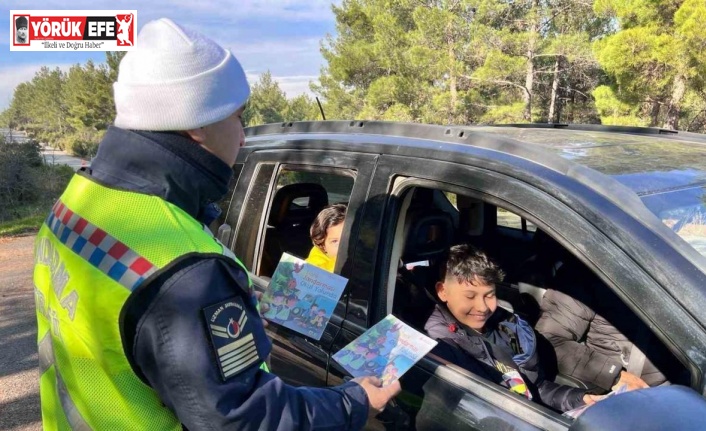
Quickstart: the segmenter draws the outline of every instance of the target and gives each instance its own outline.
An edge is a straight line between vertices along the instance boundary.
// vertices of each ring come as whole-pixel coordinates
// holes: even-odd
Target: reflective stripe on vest
[[[179,208],[157,197],[104,187],[81,175],[75,175],[62,196],[53,208],[37,236],[34,275],[38,325],[38,342],[40,362],[40,391],[44,429],[181,429],[179,421],[162,403],[153,389],[144,384],[134,372],[124,354],[119,324],[120,311],[131,293],[149,277],[183,255],[192,253],[223,254],[242,266],[232,253],[218,241],[208,229]]]
[[[60,242],[111,278],[131,291],[133,290],[158,269],[145,258],[140,256],[120,241],[73,212],[58,199],[46,221],[47,225],[56,236]]]
[[[82,431],[91,429],[83,418],[71,399],[65,384],[58,370],[56,372],[56,382],[58,395],[60,402],[69,424],[74,431],[78,430]],[[38,350],[40,374],[42,374],[55,364],[53,347],[51,341],[51,336],[48,332],[38,344]]]

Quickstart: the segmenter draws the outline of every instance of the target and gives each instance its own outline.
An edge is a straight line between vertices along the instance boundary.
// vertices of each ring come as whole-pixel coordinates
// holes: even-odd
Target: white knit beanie
[[[117,114],[114,125],[126,129],[160,131],[184,131],[215,123],[228,117],[245,104],[250,94],[250,89],[241,65],[231,52],[199,33],[182,27],[170,20],[163,18],[144,25],[137,38],[135,50],[128,52],[120,63],[118,79],[114,84],[114,95]]]

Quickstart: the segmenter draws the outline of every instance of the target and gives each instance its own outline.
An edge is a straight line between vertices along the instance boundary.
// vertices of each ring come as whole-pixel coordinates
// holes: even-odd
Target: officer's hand
[[[401,391],[401,386],[398,380],[382,388],[382,382],[379,378],[373,377],[360,377],[350,380],[363,387],[367,395],[370,407],[376,413],[382,411],[387,403],[396,395]]]
[[[583,400],[586,405],[590,406],[606,398],[608,396],[606,395],[597,395],[588,394],[584,395]]]

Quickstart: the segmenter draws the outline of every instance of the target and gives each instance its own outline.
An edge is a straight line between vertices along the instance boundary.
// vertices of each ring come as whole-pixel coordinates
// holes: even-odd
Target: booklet
[[[273,275],[267,290],[263,294],[260,303],[261,309],[265,310],[264,316],[267,320],[284,326],[302,334],[319,340],[340,298],[348,280],[345,278],[307,263],[297,257],[284,253]]]
[[[417,331],[392,315],[389,315],[382,320],[334,355],[333,359],[354,377],[372,376],[380,378],[385,386],[398,379],[435,346],[437,342]]]

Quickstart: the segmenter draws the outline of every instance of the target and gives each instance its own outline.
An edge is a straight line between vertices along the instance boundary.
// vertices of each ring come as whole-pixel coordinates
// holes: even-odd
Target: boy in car
[[[504,273],[486,254],[467,245],[456,245],[449,250],[447,259],[441,270],[440,278],[435,287],[440,301],[425,325],[425,330],[431,338],[440,342],[434,353],[460,366],[502,385],[519,394],[556,410],[563,412],[601,400],[600,396],[588,394],[585,390],[558,384],[544,378],[537,350],[537,341],[532,327],[518,316],[498,307],[494,284],[503,281]]]

